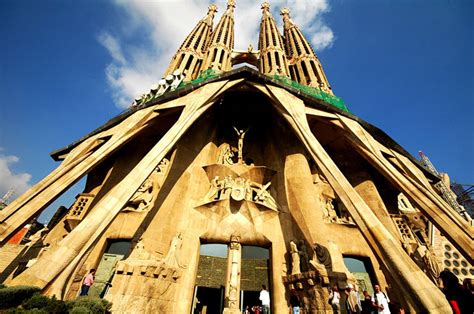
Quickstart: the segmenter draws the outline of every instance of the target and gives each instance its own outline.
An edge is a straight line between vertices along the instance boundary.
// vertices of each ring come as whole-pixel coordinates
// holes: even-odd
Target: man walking
[[[93,284],[95,279],[96,270],[95,269],[91,269],[88,275],[86,275],[83,281],[81,288],[80,296],[87,296],[90,288]]]
[[[270,297],[269,293],[266,289],[266,285],[262,285],[262,291],[261,289],[259,298],[262,303],[262,313],[265,314],[269,314],[270,312]]]
[[[390,301],[387,295],[383,292],[381,290],[379,285],[375,285],[374,287],[375,291],[374,298],[373,296],[372,302],[374,303],[377,310],[377,313],[389,314],[391,313],[389,309],[389,303]]]

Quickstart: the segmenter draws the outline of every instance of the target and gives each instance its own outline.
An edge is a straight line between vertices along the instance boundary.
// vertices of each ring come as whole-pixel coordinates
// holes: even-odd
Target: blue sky
[[[1,0],[0,5],[0,37],[2,41],[0,58],[0,198],[13,183],[18,191],[15,195],[37,182],[58,165],[49,157],[49,153],[74,141],[102,124],[122,111],[138,93],[146,91],[152,83],[159,80],[171,56],[186,34],[206,12],[207,1],[126,1]],[[474,184],[474,135],[472,129],[474,97],[474,2],[466,0],[455,1],[323,0],[304,1],[282,0],[270,1],[276,20],[281,21],[276,11],[286,5],[293,9],[292,17],[303,29],[314,45],[336,94],[344,99],[353,113],[382,129],[415,156],[420,148],[429,156],[439,171],[448,172],[454,181]],[[250,0],[236,0],[236,48],[245,49],[250,42],[256,47],[260,15],[259,4]],[[60,199],[60,203],[69,206],[80,189],[80,185]],[[218,17],[223,13],[225,7],[220,0]]]

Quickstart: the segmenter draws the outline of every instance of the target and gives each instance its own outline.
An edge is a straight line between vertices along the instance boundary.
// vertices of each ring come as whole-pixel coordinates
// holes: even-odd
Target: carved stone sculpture
[[[300,264],[302,271],[309,271],[309,256],[307,248],[304,241],[302,240],[301,239],[298,243],[300,250]]]
[[[234,127],[234,129],[236,132],[238,136],[238,162],[239,164],[243,164],[243,149],[244,139],[245,135],[248,130],[245,131],[243,130],[238,129]]]
[[[162,160],[157,167],[157,172],[160,173],[164,174],[169,166],[170,161],[166,158],[163,158]]]
[[[131,198],[128,202],[123,211],[143,212],[148,209],[152,202],[153,198],[153,191],[154,185],[152,179],[149,177],[139,188]]]
[[[135,246],[135,247],[130,256],[132,259],[147,260],[149,259],[151,255],[150,253],[146,251],[143,238],[140,238]]]
[[[228,199],[230,198],[236,201],[242,201],[244,200],[254,202],[262,205],[273,210],[278,211],[278,206],[275,200],[269,192],[268,189],[272,182],[269,182],[264,185],[254,182],[249,179],[242,176],[237,176],[228,175],[223,178],[216,176],[210,181],[210,187],[203,199],[204,202],[210,202]]]
[[[330,253],[328,249],[320,244],[316,243],[314,247],[314,251],[317,258],[319,262],[327,268],[330,269],[332,266],[332,262]]]
[[[408,254],[415,262],[427,275],[433,282],[437,284],[441,269],[440,264],[431,246],[427,232],[428,226],[424,217],[418,211],[405,210],[403,215],[392,215],[392,218],[396,225],[401,236],[401,240],[402,246]],[[403,204],[407,204],[404,201]]]
[[[291,271],[291,275],[293,275],[301,273],[300,262],[300,253],[296,244],[294,241],[290,241],[290,252],[292,261],[291,266],[292,266]]]
[[[423,260],[426,267],[426,273],[431,280],[436,283],[440,277],[441,269],[440,263],[438,261],[436,256],[431,247],[426,250],[424,257],[423,255]]]
[[[230,244],[228,254],[228,281],[226,287],[226,306],[223,313],[240,313],[239,308],[240,302],[240,288],[241,266],[241,251],[240,236],[236,235],[232,235],[230,240]]]
[[[183,238],[181,233],[179,233],[174,237],[173,238],[168,253],[164,259],[163,261],[166,265],[177,268],[186,268],[180,263],[179,256],[180,250],[182,246],[182,244]]]
[[[329,275],[325,266],[319,262],[315,254],[314,254],[311,260],[309,260],[309,262],[312,267],[317,273],[317,274],[321,276],[326,277]]]
[[[49,231],[48,227],[45,226],[45,227],[41,229],[32,235],[28,238],[28,244],[27,242],[26,246],[31,246],[35,244],[38,240],[41,240],[45,238]]]
[[[234,163],[233,158],[235,154],[234,153],[238,151],[235,147],[233,147],[226,143],[225,143],[220,146],[218,150],[219,152],[218,159],[217,163],[220,164],[229,165],[233,165]]]

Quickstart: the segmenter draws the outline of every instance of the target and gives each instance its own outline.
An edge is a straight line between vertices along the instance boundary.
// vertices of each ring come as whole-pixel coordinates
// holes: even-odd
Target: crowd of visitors
[[[474,278],[468,278],[464,279],[463,283],[464,284],[460,285],[457,277],[452,272],[445,270],[440,273],[440,277],[443,286],[442,290],[446,297],[452,309],[454,314],[463,314],[467,313],[471,314],[474,313]]]
[[[364,290],[361,297],[350,282],[344,289],[344,295],[343,299],[337,285],[334,285],[330,291],[328,301],[332,308],[333,313],[337,314],[341,313],[341,306],[344,306],[347,313],[376,314],[404,314],[405,310],[401,304],[395,302],[391,302],[387,294],[381,288],[378,284],[374,285],[374,294],[371,296],[368,291]],[[461,286],[457,277],[452,273],[448,271],[442,271],[440,278],[443,286],[442,290],[451,306],[452,310],[454,314],[474,314],[474,279],[470,278],[466,278]],[[292,314],[299,313],[299,307],[297,312],[293,311]],[[290,304],[293,305],[290,298]]]

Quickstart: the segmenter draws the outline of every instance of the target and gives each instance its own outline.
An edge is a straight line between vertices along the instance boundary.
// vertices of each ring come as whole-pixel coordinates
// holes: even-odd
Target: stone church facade
[[[361,292],[378,283],[394,302],[413,312],[447,313],[451,309],[439,287],[442,257],[433,241],[435,233],[461,257],[472,272],[473,244],[473,227],[441,198],[434,186],[440,179],[422,166],[408,153],[381,130],[353,115],[334,93],[317,56],[286,8],[282,10],[284,33],[280,34],[267,2],[263,3],[258,50],[234,50],[234,1],[230,0],[218,24],[212,27],[217,7],[212,5],[177,51],[161,81],[123,113],[75,143],[51,153],[53,158],[61,162],[58,168],[0,212],[0,252],[7,249],[7,241],[65,191],[82,178],[86,178],[85,188],[70,207],[58,211],[50,225],[32,236],[1,278],[8,285],[36,285],[43,289],[43,293],[65,299],[75,298],[88,269],[97,268],[97,280],[90,293],[113,301],[113,312],[140,313],[191,313],[204,310],[208,313],[239,313],[247,306],[259,304],[257,294],[264,283],[270,292],[272,313],[288,313],[290,291],[294,289],[302,301],[302,313],[332,313],[328,302],[329,288],[336,284],[342,289],[350,282]]]

